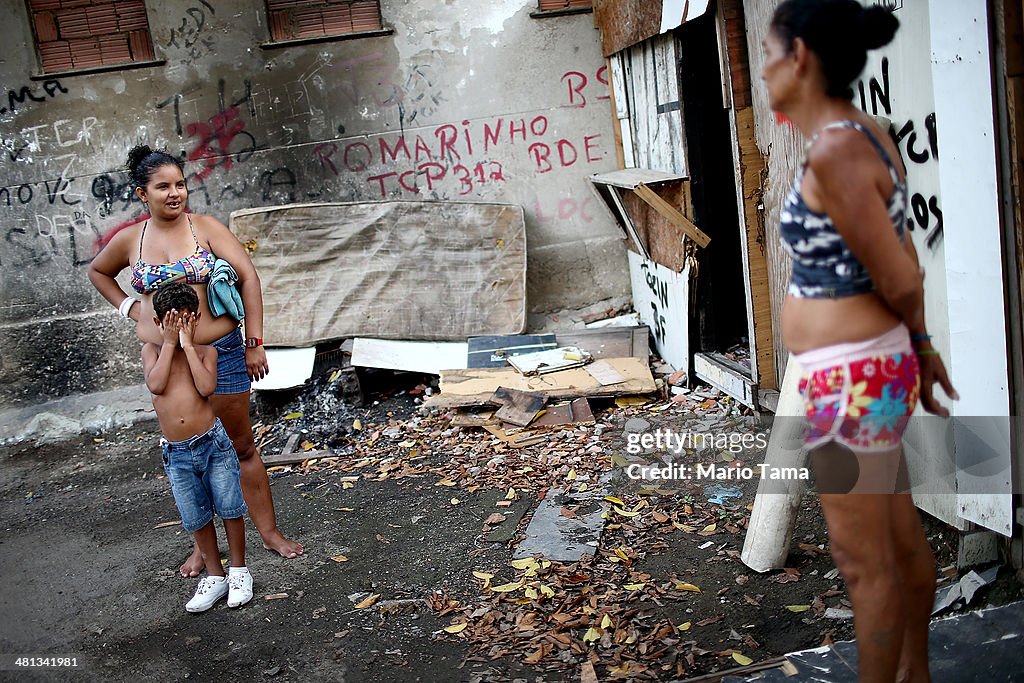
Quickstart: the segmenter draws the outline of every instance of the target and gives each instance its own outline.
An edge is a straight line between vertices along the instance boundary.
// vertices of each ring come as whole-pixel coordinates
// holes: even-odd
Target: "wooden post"
[[[742,562],[755,571],[764,572],[785,566],[800,503],[806,488],[806,482],[796,478],[783,481],[772,481],[762,478],[755,499],[741,555]],[[804,416],[804,401],[798,390],[801,367],[790,357],[787,363],[780,396],[764,462],[774,467],[799,468],[807,466],[807,453],[803,446],[800,417]]]

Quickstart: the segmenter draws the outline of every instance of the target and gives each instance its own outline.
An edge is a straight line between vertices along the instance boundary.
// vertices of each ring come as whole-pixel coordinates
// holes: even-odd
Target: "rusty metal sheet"
[[[525,328],[526,237],[524,215],[520,206],[488,203],[426,202],[384,202],[300,204],[233,211],[229,227],[241,242],[249,245],[264,290],[264,338],[269,345],[308,346],[324,340],[360,336],[390,339],[462,340],[471,335],[518,334]]]
[[[600,30],[603,56],[608,57],[624,49],[661,33],[662,17],[662,0],[595,0],[594,5],[595,23]]]

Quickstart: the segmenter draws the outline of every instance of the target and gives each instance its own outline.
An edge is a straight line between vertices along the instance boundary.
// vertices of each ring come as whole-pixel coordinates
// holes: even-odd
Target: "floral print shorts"
[[[907,329],[903,325],[873,340],[818,349],[795,356],[806,372],[800,383],[800,392],[805,401],[805,410],[809,426],[805,445],[812,447],[833,440],[857,451],[873,451],[890,450],[898,445],[919,399],[920,377],[918,359],[911,346]]]

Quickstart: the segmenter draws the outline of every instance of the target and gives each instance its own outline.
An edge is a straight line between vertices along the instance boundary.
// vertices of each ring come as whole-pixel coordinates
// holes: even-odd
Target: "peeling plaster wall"
[[[526,210],[529,251],[528,306],[533,313],[579,307],[628,293],[628,274],[620,234],[593,198],[585,176],[616,167],[604,62],[591,14],[533,19],[534,0],[382,2],[383,19],[393,35],[270,49],[263,1],[166,0],[147,4],[159,66],[40,80],[25,3],[5,0],[7,19],[0,27],[5,54],[0,66],[0,230],[0,403],[15,404],[142,381],[133,330],[93,291],[85,272],[101,237],[142,215],[122,166],[129,147],[141,141],[187,158],[191,210],[226,220],[231,210],[301,201],[474,200],[516,203]]]

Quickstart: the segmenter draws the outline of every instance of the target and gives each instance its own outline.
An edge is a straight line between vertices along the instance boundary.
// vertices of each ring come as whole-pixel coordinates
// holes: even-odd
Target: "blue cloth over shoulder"
[[[211,313],[216,317],[227,314],[237,320],[242,320],[245,314],[241,296],[236,286],[238,279],[236,272],[228,261],[218,258],[215,262],[208,286],[208,302]]]

